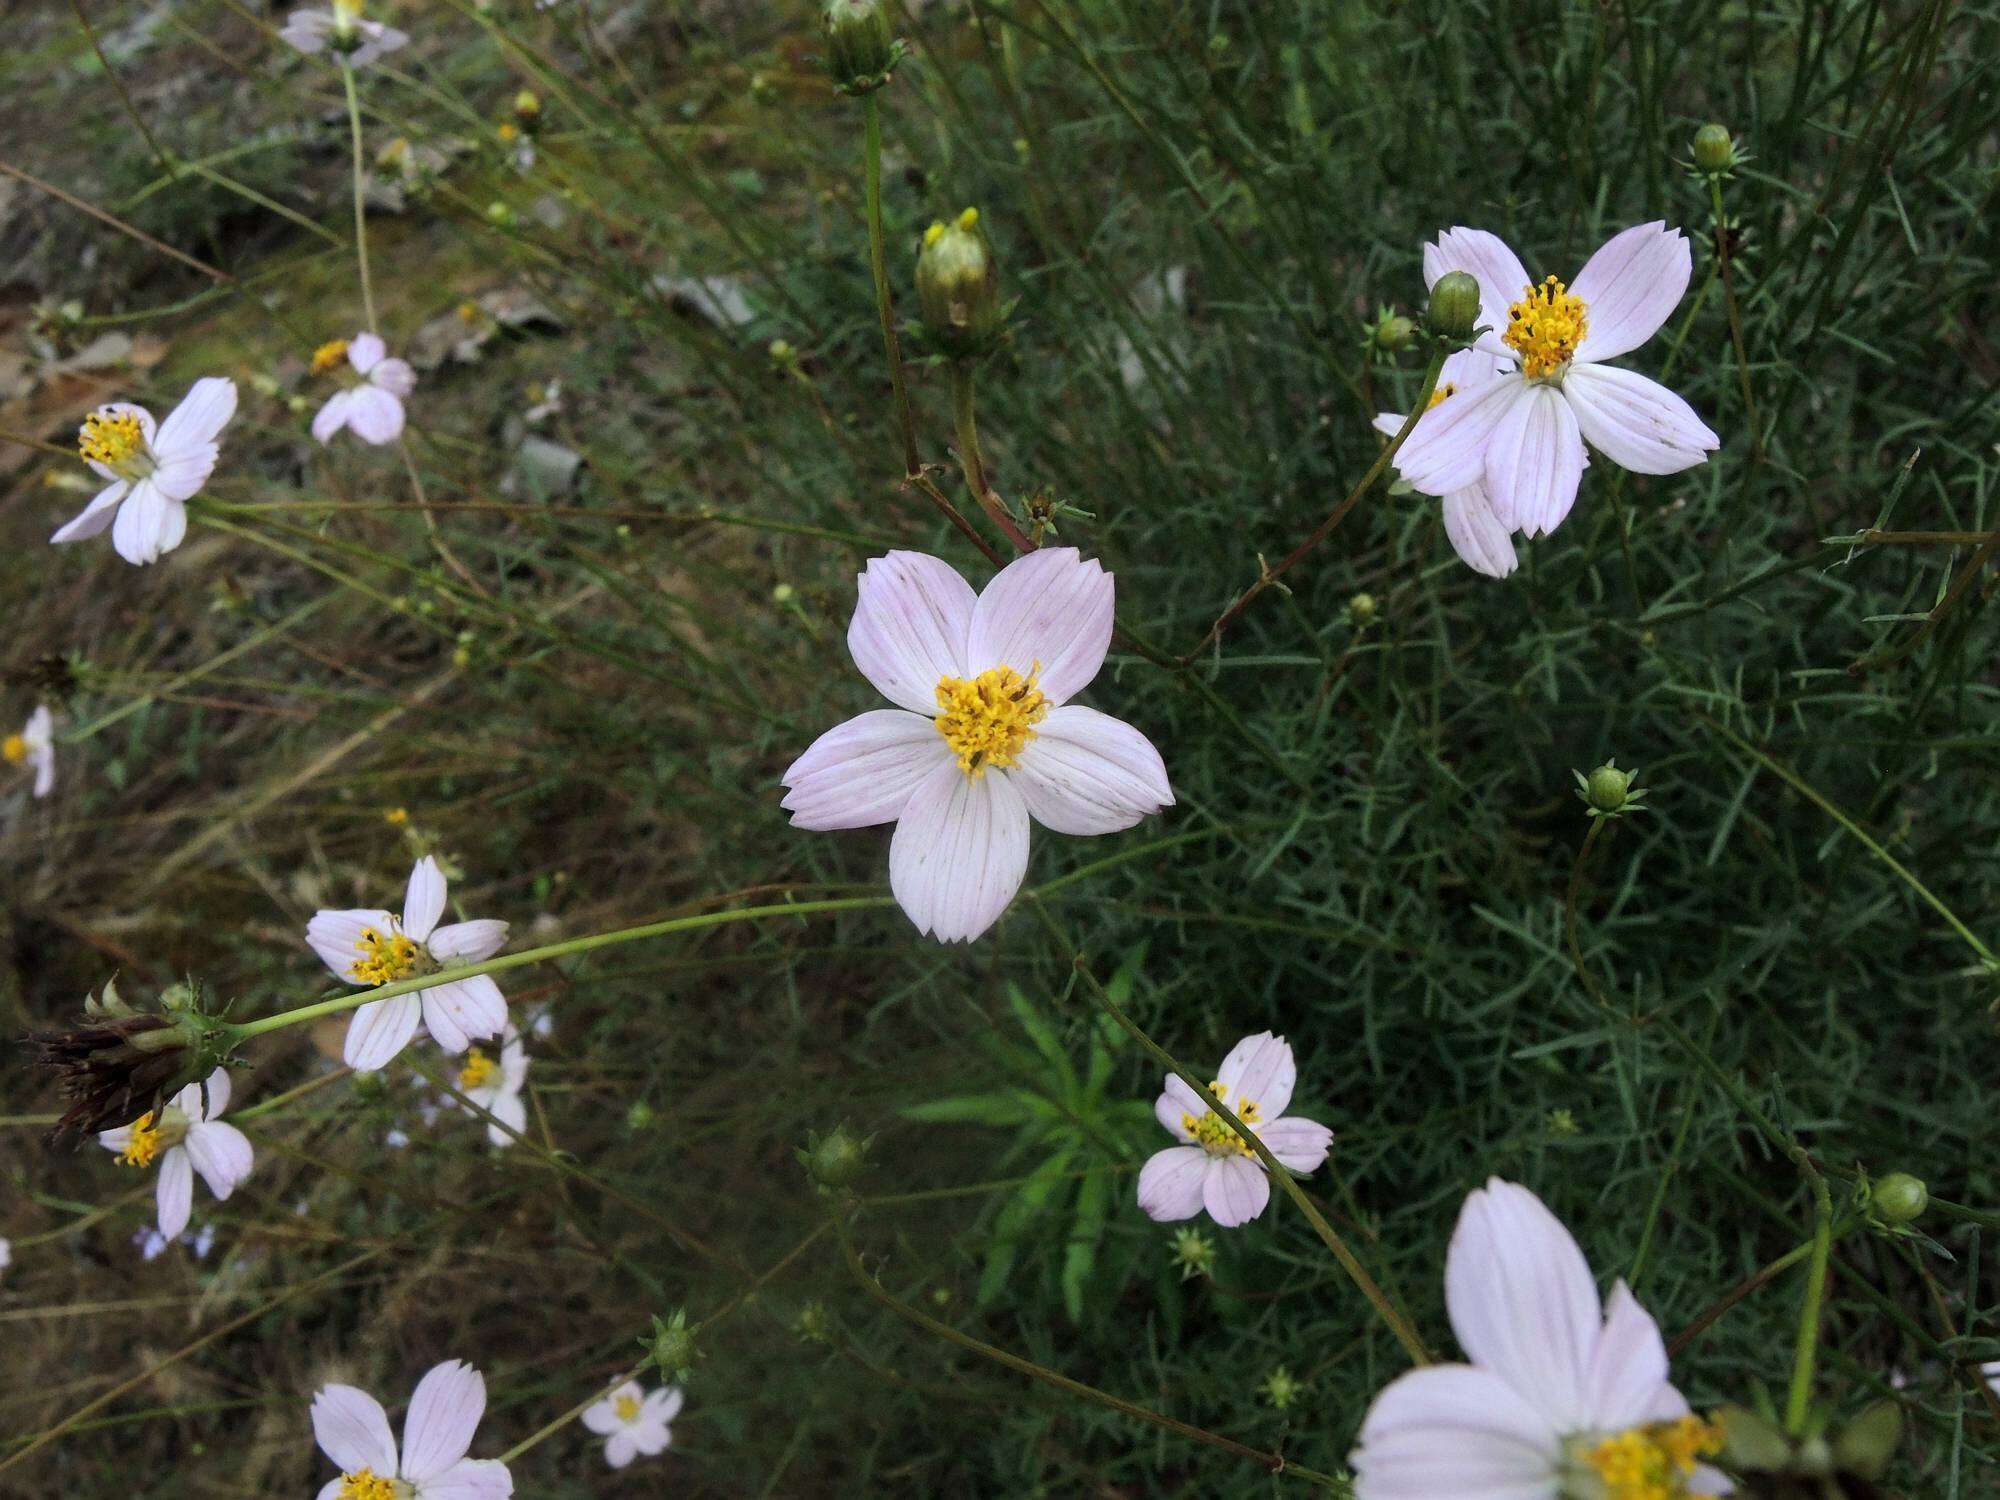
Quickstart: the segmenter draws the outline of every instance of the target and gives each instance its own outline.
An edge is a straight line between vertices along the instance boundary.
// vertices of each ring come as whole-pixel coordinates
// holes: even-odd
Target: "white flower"
[[[78,449],[91,471],[110,482],[81,513],[54,533],[50,541],[59,544],[96,537],[111,525],[114,548],[128,563],[146,565],[181,544],[187,529],[185,503],[200,491],[213,471],[219,452],[217,436],[234,414],[238,398],[233,380],[212,376],[197,381],[177,407],[157,428],[148,410],[126,402],[100,406],[86,418],[79,431]]]
[[[505,1026],[497,1059],[485,1049],[473,1047],[456,1080],[461,1094],[519,1133],[525,1132],[527,1121],[525,1105],[522,1095],[529,1063],[520,1034],[511,1023]],[[490,1122],[486,1125],[489,1142],[503,1148],[514,1143],[514,1137]]]
[[[53,715],[46,705],[38,705],[20,732],[0,740],[0,759],[11,765],[27,764],[34,772],[33,795],[37,798],[45,797],[52,790],[54,779]]]
[[[119,1154],[121,1164],[144,1168],[158,1160],[157,1204],[160,1233],[164,1240],[173,1240],[186,1229],[191,1210],[193,1173],[198,1171],[218,1201],[228,1199],[236,1187],[249,1176],[253,1166],[253,1148],[240,1130],[220,1120],[229,1103],[231,1088],[227,1071],[218,1068],[204,1084],[192,1084],[178,1092],[157,1117],[150,1111],[132,1124],[100,1133],[98,1144]]]
[[[628,1381],[585,1411],[581,1420],[591,1432],[606,1436],[605,1459],[613,1469],[625,1468],[636,1455],[654,1456],[664,1451],[671,1443],[670,1422],[683,1405],[683,1393],[673,1386],[647,1393],[637,1382]]]
[[[1157,1152],[1143,1167],[1138,1184],[1138,1204],[1155,1221],[1183,1220],[1206,1210],[1221,1227],[1236,1227],[1256,1217],[1265,1208],[1271,1192],[1265,1167],[1249,1146],[1176,1075],[1168,1074],[1154,1110],[1159,1123],[1184,1144]],[[1224,1060],[1209,1090],[1241,1119],[1288,1169],[1308,1173],[1321,1165],[1327,1155],[1333,1132],[1315,1121],[1283,1115],[1295,1087],[1296,1067],[1292,1050],[1284,1039],[1266,1031],[1240,1040]]]
[[[385,54],[405,46],[409,39],[406,33],[362,17],[362,0],[335,0],[332,10],[303,9],[293,11],[278,35],[303,54],[313,55],[331,48],[344,55],[348,66],[358,68],[367,66]]]
[[[415,373],[403,359],[387,357],[384,341],[373,333],[361,332],[349,340],[335,340],[315,352],[312,366],[317,373],[335,367],[342,356],[361,380],[333,394],[314,417],[310,432],[324,446],[344,427],[372,446],[393,443],[402,434],[405,418],[403,402],[415,385]]]
[[[1443,496],[1442,517],[1448,539],[1462,561],[1484,575],[1496,578],[1508,577],[1519,564],[1506,526],[1501,523],[1490,505],[1482,476],[1466,487]],[[1450,399],[1463,399],[1501,376],[1506,364],[1485,350],[1464,349],[1448,357],[1444,362],[1427,411],[1398,455],[1399,459],[1439,405]],[[1401,429],[1406,414],[1379,413],[1373,425],[1386,436],[1392,437]]]
[[[1620,1281],[1605,1306],[1577,1242],[1531,1191],[1495,1178],[1466,1200],[1446,1258],[1446,1299],[1452,1326],[1471,1364],[1430,1366],[1403,1375],[1380,1393],[1367,1415],[1353,1462],[1358,1500],[1570,1500],[1691,1500],[1730,1493],[1730,1481],[1699,1461],[1719,1446],[1719,1436],[1669,1383],[1667,1354],[1657,1326]],[[1644,1486],[1618,1476],[1648,1475]]]
[[[1672,474],[1701,463],[1721,441],[1679,396],[1642,375],[1602,363],[1641,346],[1659,329],[1685,292],[1691,270],[1690,250],[1682,235],[1657,221],[1625,230],[1598,249],[1568,288],[1552,276],[1536,287],[1511,249],[1491,233],[1456,227],[1424,250],[1426,285],[1455,270],[1473,275],[1481,289],[1480,323],[1490,328],[1476,345],[1502,360],[1504,374],[1463,400],[1451,400],[1419,425],[1396,457],[1403,478],[1424,493],[1448,497],[1483,481],[1494,513],[1503,527],[1532,537],[1555,529],[1571,510],[1586,461],[1584,443],[1633,473]]]
[[[0,1237],[0,1273],[4,1273],[12,1263],[12,1255],[11,1242],[4,1237]]]
[[[857,668],[898,708],[869,711],[823,734],[785,773],[785,806],[797,827],[830,831],[896,822],[890,853],[891,890],[920,931],[946,941],[972,940],[987,930],[1006,907],[1026,875],[1030,817],[1057,832],[1082,835],[1124,830],[1174,800],[1160,755],[1137,729],[1095,710],[1066,702],[1096,676],[1108,648],[1113,622],[1113,577],[1071,548],[1044,548],[1010,563],[978,594],[939,558],[900,550],[872,560],[858,579],[859,595],[847,641]]]
[[[507,940],[508,923],[489,919],[437,926],[446,904],[446,881],[433,856],[424,856],[411,871],[401,918],[381,909],[320,910],[310,921],[306,941],[338,977],[353,983],[374,986],[493,956]],[[499,1035],[506,1023],[506,1003],[496,983],[488,976],[476,975],[359,1006],[349,1027],[344,1050],[345,1063],[363,1073],[381,1069],[398,1054],[414,1035],[420,1019],[431,1036],[449,1053],[461,1053],[472,1039]]]
[[[484,1377],[465,1362],[453,1360],[435,1366],[419,1381],[406,1416],[400,1454],[381,1403],[354,1386],[329,1384],[315,1394],[310,1412],[317,1444],[343,1472],[323,1486],[316,1500],[504,1500],[513,1494],[513,1482],[505,1463],[466,1458],[486,1401]]]

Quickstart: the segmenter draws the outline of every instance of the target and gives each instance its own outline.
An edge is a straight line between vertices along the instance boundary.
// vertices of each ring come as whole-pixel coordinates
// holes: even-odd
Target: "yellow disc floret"
[[[1450,397],[1457,393],[1457,386],[1452,383],[1445,383],[1438,386],[1433,392],[1427,404],[1426,410],[1434,408]]]
[[[458,1085],[461,1091],[468,1092],[481,1088],[488,1084],[496,1071],[496,1065],[493,1059],[479,1048],[473,1047],[469,1053],[467,1062],[459,1072]]]
[[[345,339],[334,339],[320,345],[312,354],[310,369],[312,374],[321,375],[331,371],[347,357],[350,342]]]
[[[630,1424],[638,1418],[641,1410],[641,1402],[638,1398],[628,1393],[622,1393],[614,1398],[613,1406],[616,1417],[622,1423]]]
[[[136,413],[102,409],[87,416],[79,429],[78,442],[79,453],[86,461],[100,464],[116,473],[125,474],[148,452],[143,425]]]
[[[1213,1156],[1250,1153],[1251,1149],[1239,1134],[1213,1110],[1207,1110],[1198,1118],[1191,1113],[1183,1112],[1181,1119],[1182,1128],[1194,1138],[1194,1142]],[[1231,1106],[1238,1118],[1250,1126],[1261,1122],[1261,1112],[1254,1100],[1240,1099]],[[1209,1091],[1220,1101],[1229,1105],[1229,1086],[1217,1080],[1209,1085]]]
[[[355,943],[355,950],[359,956],[349,968],[349,977],[358,983],[373,985],[384,984],[409,975],[417,966],[420,950],[412,940],[393,926],[387,935],[370,926],[363,928]]]
[[[118,1157],[119,1164],[144,1168],[151,1164],[163,1147],[162,1134],[154,1112],[149,1112],[131,1125],[127,1144]]]
[[[375,1475],[371,1468],[364,1468],[341,1475],[341,1486],[337,1493],[337,1500],[398,1500],[398,1486],[393,1478]]]
[[[18,733],[7,735],[4,740],[0,740],[0,758],[10,764],[19,765],[25,761],[28,749],[25,737]]]
[[[1572,359],[1588,331],[1587,310],[1583,300],[1567,291],[1565,284],[1551,274],[1540,287],[1530,286],[1509,309],[1508,326],[1502,335],[1503,342],[1520,356],[1524,375],[1531,380],[1560,376]]]
[[[1600,1480],[1605,1500],[1714,1500],[1688,1488],[1699,1459],[1720,1451],[1721,1433],[1714,1425],[1690,1414],[1676,1421],[1632,1429],[1604,1438],[1585,1449],[1582,1456],[1584,1465]]]
[[[1050,706],[1036,685],[1038,667],[1025,678],[1009,667],[994,667],[969,680],[945,677],[937,683],[936,698],[941,710],[933,722],[954,753],[960,768],[969,778],[979,778],[988,767],[1009,767],[1035,735],[1033,727],[1047,715]]]

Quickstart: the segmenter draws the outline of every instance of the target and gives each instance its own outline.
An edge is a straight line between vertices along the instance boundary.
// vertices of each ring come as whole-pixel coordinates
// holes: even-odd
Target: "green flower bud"
[[[1482,307],[1478,282],[1468,273],[1454,271],[1443,275],[1431,289],[1427,319],[1430,332],[1443,340],[1462,341],[1470,339],[1477,325]]]
[[[1215,1256],[1215,1244],[1205,1235],[1196,1229],[1180,1229],[1175,1231],[1173,1257],[1180,1270],[1181,1279],[1185,1281],[1198,1276],[1212,1276]]]
[[[1734,142],[1728,128],[1718,123],[1709,123],[1699,129],[1693,139],[1691,150],[1696,167],[1704,173],[1716,174],[1725,173],[1734,167],[1738,160]]]
[[[821,1193],[830,1195],[846,1191],[866,1169],[869,1140],[855,1138],[843,1124],[822,1136],[816,1133],[810,1137],[806,1148],[798,1152],[798,1158],[805,1167],[809,1176]]]
[[[930,342],[953,359],[973,358],[988,352],[1001,331],[1003,318],[992,254],[975,208],[966,208],[950,225],[935,221],[925,233],[915,272],[918,301]]]
[[[1730,1405],[1713,1412],[1712,1419],[1722,1430],[1724,1442],[1721,1458],[1730,1469],[1769,1472],[1785,1470],[1792,1458],[1792,1445],[1775,1423],[1743,1406]]]
[[[1387,353],[1396,353],[1408,346],[1416,331],[1414,323],[1406,317],[1395,315],[1383,319],[1377,324],[1375,341],[1378,348]]]
[[[1839,1470],[1869,1481],[1878,1480],[1886,1469],[1900,1441],[1903,1422],[1900,1406],[1892,1400],[1882,1400],[1872,1404],[1847,1424],[1833,1442],[1833,1460]]]
[[[795,1337],[806,1342],[831,1345],[835,1340],[834,1328],[831,1316],[823,1303],[814,1300],[803,1307],[792,1324],[792,1331]]]
[[[827,0],[821,17],[826,49],[824,63],[837,90],[852,94],[866,93],[887,83],[900,55],[884,0]]]
[[[694,1330],[688,1327],[684,1309],[676,1309],[670,1320],[663,1320],[654,1314],[652,1331],[648,1338],[641,1341],[648,1349],[651,1360],[665,1378],[674,1382],[684,1382],[702,1356],[697,1344]]]
[[[1645,790],[1635,785],[1638,772],[1619,769],[1612,758],[1586,776],[1579,772],[1573,772],[1578,786],[1578,795],[1586,804],[1590,817],[1610,817],[1643,810]]]
[[[1928,1189],[1923,1181],[1908,1173],[1894,1172],[1874,1181],[1871,1202],[1874,1217],[1891,1226],[1900,1226],[1914,1221],[1924,1213],[1928,1204]]]
[[[1361,592],[1354,595],[1348,602],[1347,609],[1350,622],[1357,627],[1365,627],[1376,618],[1378,611],[1378,602],[1371,593]]]
[[[1271,1372],[1260,1388],[1267,1401],[1275,1408],[1281,1411],[1289,1409],[1299,1397],[1305,1387],[1283,1365]]]

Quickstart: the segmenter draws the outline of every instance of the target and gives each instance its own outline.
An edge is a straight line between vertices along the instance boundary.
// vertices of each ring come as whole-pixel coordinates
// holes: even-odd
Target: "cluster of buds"
[[[31,1039],[41,1063],[55,1072],[66,1107],[49,1137],[54,1144],[75,1144],[82,1136],[121,1126],[159,1108],[162,1100],[187,1085],[205,1079],[226,1061],[230,1051],[227,1024],[204,1010],[205,990],[197,982],[175,987],[162,995],[159,1012],[140,1012],[122,1000],[112,980],[98,994],[86,997],[82,1021],[66,1029],[35,1034]]]
[[[990,353],[1003,337],[1009,308],[1000,303],[995,261],[977,209],[968,207],[949,223],[935,221],[925,232],[915,271],[916,290],[926,338],[938,352],[953,360],[973,360]]]
[[[885,0],[827,0],[822,15],[822,28],[826,49],[823,61],[836,90],[856,97],[886,86],[908,49],[905,43],[895,37]]]

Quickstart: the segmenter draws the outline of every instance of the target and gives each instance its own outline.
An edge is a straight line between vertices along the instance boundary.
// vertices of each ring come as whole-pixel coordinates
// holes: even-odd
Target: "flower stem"
[[[887,276],[881,206],[881,134],[880,111],[876,90],[861,95],[865,129],[865,175],[866,213],[870,244],[871,269],[903,449],[906,476],[920,473],[913,417],[905,384]]]
[[[1024,553],[1035,550],[1035,545],[1019,528],[1000,497],[988,484],[977,432],[974,397],[974,367],[969,360],[953,360],[949,369],[955,432],[967,486],[988,517],[1019,551]]]
[[[363,139],[357,88],[353,70],[344,55],[340,63],[350,124],[353,162],[352,187],[356,250],[366,325],[371,334],[378,331],[366,238],[364,187]]]
[[[245,1023],[221,1023],[235,1044],[287,1027],[356,1008],[361,1005],[484,974],[492,974],[589,951],[670,934],[771,917],[800,916],[839,911],[877,909],[895,904],[892,896],[873,896],[773,904],[689,915],[559,942],[339,996]]]
[[[1786,1432],[1793,1437],[1803,1436],[1810,1408],[1812,1382],[1832,1240],[1832,1206],[1826,1183],[1804,1148],[1794,1148],[1794,1159],[1809,1181],[1814,1194],[1815,1230],[1795,1349],[1794,1364],[1786,1412]]]
[[[1761,455],[1761,436],[1756,408],[1749,381],[1747,357],[1731,267],[1720,182],[1720,177],[1711,175],[1710,181],[1713,233],[1737,367],[1740,389],[1752,438],[1751,462],[1755,463]]]

